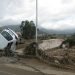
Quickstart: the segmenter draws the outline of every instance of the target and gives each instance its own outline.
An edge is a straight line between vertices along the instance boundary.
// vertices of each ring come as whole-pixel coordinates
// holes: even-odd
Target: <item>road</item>
[[[38,71],[37,72],[34,68],[27,66],[17,63],[10,63],[5,60],[8,58],[0,58],[0,75],[44,75]]]
[[[24,61],[24,63],[32,66],[33,67],[34,67],[42,72],[42,73],[50,75],[75,75],[75,72],[71,70],[59,68],[50,66],[50,65],[36,59],[27,59],[29,58],[22,60],[23,63]]]
[[[18,62],[14,63],[10,63],[10,61],[8,60],[11,60],[5,57],[3,57],[1,58],[0,56],[0,75],[75,75],[75,72],[73,71],[63,69],[52,67],[45,63],[43,63],[43,62],[36,59],[29,59],[27,58],[28,59],[23,59],[22,61],[22,59]]]
[[[43,75],[39,72],[36,72],[25,70],[19,68],[11,67],[6,65],[0,64],[0,75]]]

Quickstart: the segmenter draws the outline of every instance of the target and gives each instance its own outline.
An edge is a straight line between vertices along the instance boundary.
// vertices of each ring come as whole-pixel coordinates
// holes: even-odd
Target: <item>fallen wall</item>
[[[46,50],[58,47],[61,45],[64,40],[62,39],[50,39],[48,40],[43,40],[43,42],[39,44],[39,49],[44,50]]]

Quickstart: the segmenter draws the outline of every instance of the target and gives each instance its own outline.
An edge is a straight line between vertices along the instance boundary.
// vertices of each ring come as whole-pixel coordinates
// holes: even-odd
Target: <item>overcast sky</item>
[[[45,28],[50,29],[59,29],[61,30],[66,29],[70,29],[75,28],[75,0],[38,0],[38,19],[39,19],[38,23],[39,21],[38,25]],[[21,24],[19,23],[23,20],[28,20],[26,19],[30,20],[34,20],[35,22],[35,0],[0,0],[0,26],[12,24]]]

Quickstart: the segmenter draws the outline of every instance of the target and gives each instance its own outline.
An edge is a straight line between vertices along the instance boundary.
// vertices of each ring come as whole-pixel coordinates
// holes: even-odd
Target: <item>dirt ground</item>
[[[35,41],[35,39],[27,40],[22,39],[21,44],[20,42],[17,46],[17,49],[25,48],[26,46]]]
[[[25,43],[23,44],[18,44],[17,46],[17,50],[23,48],[25,48],[26,44]]]
[[[53,67],[50,66],[50,65],[43,62],[37,59],[33,58],[26,58],[23,60],[20,61],[24,63],[25,63],[25,64],[30,66],[42,72],[43,73],[51,75],[75,75],[75,72],[71,70],[64,69]]]
[[[21,62],[23,62],[23,63],[28,65],[32,67],[33,67],[41,71],[41,72],[43,72],[43,73],[52,74],[52,75],[75,75],[75,72],[73,72],[73,70],[67,70],[67,69],[66,70],[61,68],[52,67],[49,65],[43,62],[33,58],[25,58],[25,59],[21,60]],[[46,50],[45,52],[46,52],[49,56],[58,56],[58,57],[64,56],[65,53],[65,50],[62,50],[62,49]],[[29,43],[34,42],[32,40],[24,41],[24,43],[23,44],[20,44],[17,46],[17,51],[19,49],[20,50],[26,47]],[[70,59],[75,59],[75,49],[70,49],[70,50],[68,50],[68,54],[70,56]],[[60,65],[60,64],[59,64]],[[72,65],[73,66],[73,65]],[[74,67],[73,68],[74,68]]]

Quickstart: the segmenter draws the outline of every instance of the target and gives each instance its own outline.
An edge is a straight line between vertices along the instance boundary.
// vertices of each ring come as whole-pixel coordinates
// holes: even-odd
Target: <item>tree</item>
[[[36,29],[35,25],[33,21],[31,21],[25,20],[27,21],[22,21],[20,27],[23,38],[27,39],[31,39],[34,38],[36,30]]]
[[[22,35],[23,35],[23,28],[25,24],[24,20],[23,22],[22,20],[20,27]]]

